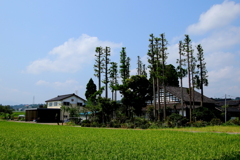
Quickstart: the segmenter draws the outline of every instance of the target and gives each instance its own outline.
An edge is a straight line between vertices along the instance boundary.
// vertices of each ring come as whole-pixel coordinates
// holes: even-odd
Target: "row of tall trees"
[[[118,70],[118,62],[110,62],[110,58],[111,47],[96,47],[95,62],[94,68],[95,74],[94,74],[98,79],[98,91],[92,79],[90,79],[87,85],[86,96],[89,106],[94,105],[102,115],[103,121],[108,119],[106,109],[109,110],[109,107],[106,108],[107,104],[117,100],[117,91],[119,91],[122,96],[121,102],[122,102],[121,110],[126,116],[131,118],[134,115],[140,116],[143,107],[146,107],[146,101],[152,101],[153,107],[153,120],[157,121],[166,120],[166,110],[167,106],[166,101],[166,86],[179,86],[179,82],[178,79],[180,79],[180,87],[183,88],[183,78],[187,76],[188,78],[188,88],[190,112],[190,119],[191,121],[192,110],[194,107],[194,88],[201,89],[201,105],[203,105],[203,86],[208,85],[207,76],[206,64],[204,60],[203,50],[200,44],[197,47],[197,57],[194,56],[194,50],[191,43],[191,40],[188,35],[185,35],[184,42],[180,41],[179,44],[179,58],[177,61],[178,65],[176,69],[173,65],[167,63],[168,54],[167,51],[167,47],[168,43],[165,37],[165,34],[161,34],[158,38],[151,34],[149,40],[149,49],[147,54],[148,56],[149,80],[147,77],[147,69],[138,56],[137,67],[137,75],[130,76],[130,59],[127,55],[125,46],[123,47],[120,53],[120,64]],[[112,93],[111,102],[108,97],[108,85],[110,88]],[[183,90],[182,91],[181,97],[182,115],[183,113]],[[116,107],[115,110],[111,110],[111,117],[116,116]],[[105,97],[102,97],[102,92],[105,91]],[[101,87],[101,83],[105,83],[105,87]],[[120,84],[117,79],[122,79]]]
[[[197,55],[194,55],[194,50],[192,46],[191,40],[189,36],[190,35],[185,35],[185,37],[184,42],[180,41],[179,42],[179,59],[177,59],[177,63],[179,64],[177,68],[178,70],[178,75],[180,80],[181,94],[181,99],[182,115],[183,113],[183,100],[184,102],[183,95],[183,91],[182,87],[183,87],[182,81],[183,77],[187,76],[188,78],[188,89],[189,99],[190,123],[192,120],[192,112],[195,108],[195,100],[194,89],[196,88],[201,90],[201,104],[199,105],[203,106],[203,86],[207,86],[208,84],[207,74],[206,63],[204,60],[204,53],[201,44],[197,45],[196,47],[197,51]]]

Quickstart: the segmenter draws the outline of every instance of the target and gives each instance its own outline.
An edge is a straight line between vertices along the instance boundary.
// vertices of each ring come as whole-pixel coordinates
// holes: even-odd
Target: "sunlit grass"
[[[231,133],[240,133],[240,126],[208,126],[206,127],[198,127],[200,128],[195,127],[179,128],[174,128],[164,129],[167,130],[183,131],[189,131],[204,132],[216,132]]]
[[[209,133],[198,133],[158,130],[119,130],[115,129],[93,128],[74,127],[53,125],[32,124],[0,121],[0,146],[1,160],[14,159],[80,159],[172,159],[231,159],[236,159],[240,158],[240,136],[236,135]]]

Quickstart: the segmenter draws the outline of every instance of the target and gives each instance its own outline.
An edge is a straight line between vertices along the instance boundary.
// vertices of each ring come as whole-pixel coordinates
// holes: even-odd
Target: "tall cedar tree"
[[[207,77],[208,78],[206,66],[206,62],[204,60],[204,55],[203,50],[201,45],[200,43],[197,47],[198,52],[197,55],[197,59],[199,63],[198,62],[197,67],[199,70],[199,76],[197,76],[197,85],[196,87],[201,90],[201,106],[203,106],[203,86],[208,86],[208,81]]]
[[[166,72],[165,74],[166,68],[165,70],[166,66],[167,53],[168,55],[167,51],[166,53],[167,48],[166,46],[168,45],[168,41],[165,38],[165,34],[161,34],[160,37],[161,47],[160,52],[161,50],[161,55],[162,69],[162,73],[163,85],[162,83],[163,87],[163,95],[164,99],[163,114],[163,118],[165,122],[166,118],[166,83],[165,85],[166,81],[165,83],[166,76]]]
[[[197,73],[195,69],[196,67],[196,59],[193,54],[194,50],[192,48],[190,53],[191,53],[190,59],[191,73],[192,86],[191,90],[192,94],[192,98],[193,110],[195,109],[195,93],[194,91],[196,83],[196,73]]]
[[[87,83],[85,95],[86,99],[94,102],[96,98],[96,95],[93,94],[98,90],[96,90],[96,86],[93,80],[92,79],[91,77],[88,83]]]
[[[145,67],[145,63],[144,65],[140,59],[140,56],[138,56],[138,60],[137,65],[138,65],[137,70],[137,75],[143,75],[147,77],[146,68]]]
[[[105,75],[105,80],[104,78],[103,82],[105,85],[105,98],[108,98],[108,82],[109,84],[108,75],[109,72],[108,65],[110,62],[109,55],[110,57],[110,47],[106,47],[104,50],[103,61],[104,62],[103,65],[103,70],[105,71],[103,71]]]
[[[161,103],[160,96],[161,96],[160,91],[160,84],[161,74],[162,70],[160,62],[161,61],[160,58],[161,58],[160,45],[159,40],[160,42],[160,38],[156,37],[154,39],[154,48],[155,56],[156,70],[155,74],[157,86],[157,100],[158,98],[157,103],[158,101],[157,105],[158,111],[157,113],[158,121],[160,121],[161,116],[160,118],[161,105],[159,104],[161,104],[160,101]]]
[[[118,72],[117,68],[118,70],[117,66],[118,67],[116,62],[112,62],[110,63],[111,65],[109,72],[109,75],[110,73],[109,78],[111,79],[110,82],[110,86],[112,93],[112,100],[116,100],[115,101],[117,100],[117,92],[114,88],[114,85],[115,87],[118,83],[117,79],[118,77]],[[114,90],[115,92],[115,97],[114,94]]]
[[[98,53],[94,55],[96,56],[94,67],[95,74],[93,75],[96,76],[98,79],[98,90],[100,90],[101,86],[101,73],[103,73],[103,64],[104,66],[103,61],[104,61],[103,56],[104,55],[102,47],[96,47],[96,48],[95,52]]]
[[[124,84],[126,80],[126,79],[130,77],[130,69],[129,71],[130,67],[130,59],[131,58],[127,57],[126,50],[125,52],[126,48],[124,47],[122,47],[122,51],[120,53],[120,75],[122,79],[122,83]]]
[[[190,108],[189,106],[190,115],[189,120],[190,118],[190,122],[192,122],[192,97],[191,86],[192,88],[191,81],[191,62],[190,64],[191,60],[191,38],[190,40],[189,35],[185,35],[184,44],[184,51],[187,58],[187,63],[188,75],[188,79],[189,89],[187,91],[189,95],[189,104]]]
[[[179,41],[179,59],[177,59],[177,63],[179,64],[177,68],[178,77],[180,78],[181,95],[181,104],[182,116],[184,116],[183,109],[184,111],[183,106],[183,100],[184,102],[183,95],[183,84],[182,80],[187,74],[187,70],[182,67],[185,66],[186,66],[186,59],[181,57],[184,56],[183,47],[182,41]]]
[[[140,60],[140,56],[136,57],[138,58],[137,67],[138,65],[137,70],[137,75],[141,75],[142,71],[142,61]]]
[[[156,78],[155,74],[156,70],[155,53],[154,48],[154,35],[152,34],[150,34],[149,42],[150,42],[149,46],[150,50],[149,48],[147,55],[149,56],[148,61],[150,65],[148,66],[150,70],[150,79],[152,79],[153,96],[153,101],[154,107],[153,114],[155,121],[156,119],[157,112],[156,107],[156,88],[155,86]]]

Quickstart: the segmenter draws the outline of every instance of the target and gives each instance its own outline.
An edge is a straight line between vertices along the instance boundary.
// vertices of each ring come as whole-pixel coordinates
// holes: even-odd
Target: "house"
[[[216,101],[215,103],[217,111],[218,110],[225,114],[225,108],[223,106],[227,105],[226,111],[227,113],[227,120],[229,120],[237,117],[240,118],[240,100],[238,99],[218,99],[220,98],[214,100]]]
[[[81,107],[85,106],[86,100],[85,100],[77,95],[73,93],[74,94],[58,95],[57,97],[50,99],[44,102],[48,103],[47,104],[47,108],[50,109],[61,109],[61,106],[75,107],[77,106]],[[61,111],[60,121],[61,120],[67,119],[69,118],[69,114],[68,113],[64,113]]]
[[[179,114],[182,114],[181,99],[181,87],[176,87],[166,86],[166,102],[167,108],[169,108],[173,110],[171,111],[177,110]],[[184,87],[183,87],[183,114],[184,116],[188,116],[189,112],[190,104],[189,89]],[[192,104],[192,108],[199,108],[201,103],[201,94],[196,91],[194,91],[194,104]],[[215,106],[215,101],[210,98],[203,96],[203,106],[210,108],[208,107],[214,108]],[[162,87],[160,90],[160,106],[163,107],[164,103],[164,91]],[[156,102],[158,105],[158,97],[156,93]]]
[[[78,96],[73,93],[73,94],[60,95],[54,98],[50,99],[46,101],[47,104],[47,108],[30,108],[26,109],[26,115],[25,120],[27,121],[46,122],[44,123],[53,122],[59,122],[69,118],[69,114],[67,113],[63,113],[63,111],[61,111],[61,106],[65,106],[74,107],[78,106],[80,107],[85,105],[86,100]]]

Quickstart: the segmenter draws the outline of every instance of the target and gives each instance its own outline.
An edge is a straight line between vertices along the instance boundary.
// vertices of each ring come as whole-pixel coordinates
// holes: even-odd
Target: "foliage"
[[[115,98],[114,95],[114,85],[115,87],[118,83],[118,79],[117,81],[118,76],[118,72],[117,67],[118,67],[116,62],[112,62],[110,63],[111,65],[109,72],[110,76],[109,74],[110,82],[110,88],[112,91],[112,100],[116,100],[117,98],[117,91],[115,91]]]
[[[214,118],[210,121],[210,125],[221,125],[222,123],[222,121],[218,118]]]
[[[86,89],[85,96],[87,100],[90,99],[91,101],[95,101],[96,97],[97,96],[93,94],[98,90],[96,90],[96,86],[93,80],[91,79],[93,78],[91,78],[88,83],[86,87]]]
[[[109,76],[108,77],[109,71],[108,65],[110,62],[110,58],[109,60],[110,52],[110,47],[105,47],[107,48],[103,49],[104,53],[103,58],[103,71],[105,78],[102,82],[105,84],[105,98],[108,98],[108,90]]]
[[[192,117],[196,117],[197,120],[210,121],[213,117],[214,119],[215,115],[213,111],[211,111],[213,110],[206,107],[200,107],[198,108],[197,108],[194,110],[192,115],[194,116]]]
[[[166,86],[174,86],[179,87],[178,75],[177,71],[173,65],[171,64],[167,65],[166,64],[166,69],[165,74],[166,78],[165,82]]]
[[[5,119],[11,119],[11,115],[13,114],[14,109],[12,108],[8,105],[5,106],[1,105],[0,106],[0,116],[4,118]]]
[[[188,119],[187,119],[183,116],[176,113],[173,113],[168,117],[169,121],[173,123],[173,126],[177,126],[175,127],[181,126],[185,126],[188,121]]]
[[[138,117],[141,114],[142,110],[142,108],[146,106],[146,102],[151,99],[151,97],[149,93],[151,92],[151,87],[150,83],[146,77],[145,76],[135,75],[136,76],[132,76],[124,82],[126,83],[122,85],[118,85],[117,88],[123,96],[122,100],[121,100],[124,105],[129,107],[132,107],[132,109],[130,108],[130,111],[135,113]]]
[[[194,127],[206,127],[208,124],[206,121],[200,120],[195,122],[191,122],[190,121],[189,126]]]
[[[98,54],[95,54],[96,60],[95,58],[94,70],[95,74],[93,75],[96,76],[98,79],[98,86],[99,84],[98,88],[100,91],[101,86],[101,73],[103,73],[104,64],[103,53],[104,55],[102,47],[96,47],[96,48],[95,52]]]
[[[126,80],[126,79],[130,77],[130,59],[131,58],[127,57],[126,50],[125,52],[126,48],[124,47],[122,47],[122,51],[120,53],[120,70],[119,72],[122,79],[122,83],[124,84]]]
[[[232,119],[223,124],[224,125],[240,125],[240,121],[238,117],[234,119]]]

